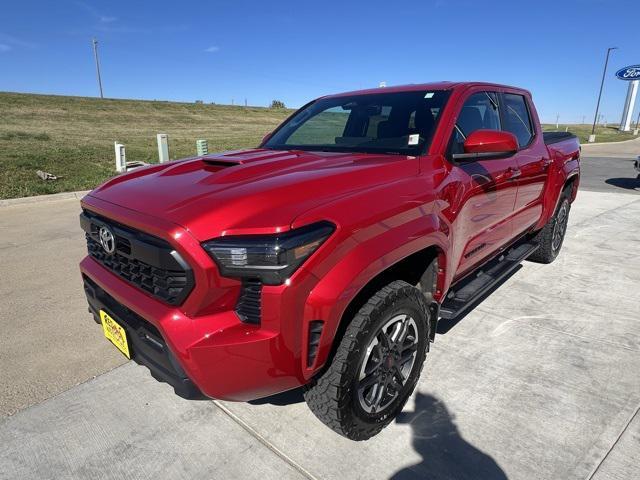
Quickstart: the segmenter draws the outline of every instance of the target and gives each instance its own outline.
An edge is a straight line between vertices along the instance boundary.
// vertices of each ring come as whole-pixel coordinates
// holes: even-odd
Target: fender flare
[[[446,252],[449,239],[440,225],[441,221],[435,213],[399,228],[387,230],[363,243],[358,243],[318,281],[305,302],[303,318],[303,332],[308,332],[308,324],[315,320],[321,320],[325,323],[318,348],[317,356],[311,368],[304,365],[303,372],[305,378],[309,378],[323,366],[329,357],[343,316],[348,306],[365,287],[377,276],[402,260],[413,254],[432,247],[438,250],[439,257]],[[308,342],[308,337],[303,340],[303,352],[302,359],[306,358]],[[445,262],[439,263],[444,268]],[[440,273],[438,278],[445,278]]]

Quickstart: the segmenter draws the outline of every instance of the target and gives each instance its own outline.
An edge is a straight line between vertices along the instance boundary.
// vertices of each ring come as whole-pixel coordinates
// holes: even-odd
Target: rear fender
[[[552,158],[552,162],[549,169],[549,177],[545,189],[543,200],[543,213],[539,221],[535,227],[537,231],[546,225],[555,213],[557,206],[559,202],[561,193],[568,181],[574,178],[576,179],[571,196],[570,201],[574,200],[577,192],[577,188],[579,180],[579,164],[580,152],[578,148],[567,151],[562,151],[550,148],[550,154]]]

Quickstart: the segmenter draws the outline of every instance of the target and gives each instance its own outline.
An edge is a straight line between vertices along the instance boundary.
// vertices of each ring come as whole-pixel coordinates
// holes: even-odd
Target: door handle
[[[515,179],[521,176],[521,170],[517,169],[518,168],[509,167],[509,168],[495,177],[495,181],[499,183],[505,181],[507,181]]]
[[[546,171],[549,167],[551,163],[551,159],[547,158],[544,158],[541,160],[543,172],[544,171]]]

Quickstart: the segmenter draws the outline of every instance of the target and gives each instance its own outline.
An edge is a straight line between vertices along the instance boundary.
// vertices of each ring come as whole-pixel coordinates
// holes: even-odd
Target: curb
[[[86,190],[84,191],[66,192],[54,194],[43,195],[8,199],[0,200],[0,208],[18,205],[49,202],[62,200],[75,199],[81,199],[91,190]]]
[[[620,141],[608,142],[580,143],[582,147],[588,146],[607,145],[615,145],[636,142],[640,139],[640,135],[636,138],[627,140]]]

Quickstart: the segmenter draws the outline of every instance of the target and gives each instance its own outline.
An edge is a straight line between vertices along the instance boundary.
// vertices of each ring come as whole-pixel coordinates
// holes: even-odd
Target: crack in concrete
[[[216,400],[211,401],[216,406],[232,420],[263,445],[288,464],[306,478],[310,480],[319,480],[315,476],[273,444],[233,412]]]
[[[624,434],[640,410],[640,404],[638,406],[628,420],[615,439],[611,446],[607,451],[603,457],[594,468],[590,474],[585,480],[591,480],[598,471]]]

